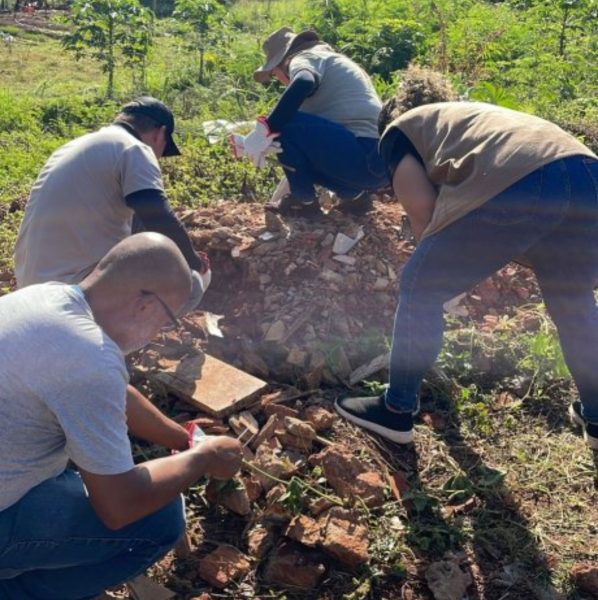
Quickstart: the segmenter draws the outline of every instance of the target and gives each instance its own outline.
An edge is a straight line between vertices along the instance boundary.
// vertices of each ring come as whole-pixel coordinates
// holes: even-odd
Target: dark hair
[[[144,134],[162,126],[162,125],[152,118],[146,115],[137,113],[129,113],[121,112],[116,117],[114,121],[117,122],[122,122],[126,123],[132,127],[140,134]]]
[[[387,126],[394,120],[407,111],[422,105],[440,102],[446,102],[458,100],[458,95],[449,80],[441,73],[414,65],[410,65],[403,73],[395,95],[384,103],[378,121],[378,129],[381,136]]]

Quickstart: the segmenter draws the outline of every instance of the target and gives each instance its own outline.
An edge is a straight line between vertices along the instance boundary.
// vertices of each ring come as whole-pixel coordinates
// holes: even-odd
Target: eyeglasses
[[[159,295],[154,292],[146,290],[141,290],[141,294],[147,296],[151,296],[155,298],[160,304],[163,308],[166,313],[174,326],[178,328],[180,324],[176,316],[167,304],[163,301]]]

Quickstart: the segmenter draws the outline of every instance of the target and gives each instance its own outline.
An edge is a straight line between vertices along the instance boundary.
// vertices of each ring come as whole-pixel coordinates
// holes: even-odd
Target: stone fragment
[[[312,515],[317,516],[336,505],[328,499],[321,497],[318,498],[313,500],[309,504],[309,509]]]
[[[169,600],[175,597],[175,593],[167,588],[153,581],[148,577],[144,575],[139,575],[127,583],[131,598],[135,600]]]
[[[283,321],[278,320],[270,324],[264,337],[264,341],[269,342],[279,342],[285,337],[286,331],[286,327]]]
[[[270,583],[275,583],[284,586],[291,586],[306,590],[316,588],[322,580],[326,570],[324,564],[315,556],[305,551],[301,551],[288,543],[284,543],[270,556],[264,575],[265,580]]]
[[[356,568],[369,560],[368,548],[369,542],[369,535],[368,528],[364,525],[359,523],[356,518],[351,512],[335,506],[325,515],[319,519],[323,522],[324,538],[321,546],[325,551],[345,565],[351,568]]]
[[[289,433],[277,433],[277,437],[282,445],[285,449],[298,451],[298,452],[307,454],[311,453],[313,445],[312,440],[294,435]]]
[[[211,585],[221,589],[226,587],[231,581],[236,580],[248,573],[251,567],[249,559],[235,547],[224,545],[220,545],[217,549],[212,552],[201,559],[199,563],[199,576]]]
[[[278,232],[284,230],[285,226],[280,216],[270,211],[264,211],[265,225],[267,230],[271,232]]]
[[[360,229],[355,239],[344,234],[339,232],[334,240],[333,249],[333,254],[347,254],[359,241],[364,235],[363,231],[364,230]]]
[[[308,356],[307,352],[300,350],[297,346],[293,346],[290,351],[286,358],[286,362],[292,365],[300,368],[304,368]]]
[[[250,373],[263,378],[269,378],[270,370],[268,365],[254,350],[246,349],[241,349],[241,359],[243,364],[243,368]]]
[[[259,424],[253,415],[249,411],[244,411],[236,415],[232,415],[229,419],[228,422],[242,443],[245,443],[259,432]]]
[[[322,538],[321,523],[305,515],[296,515],[291,521],[284,532],[284,535],[308,547],[315,547],[322,542]]]
[[[292,514],[284,505],[280,500],[287,491],[286,487],[282,484],[278,484],[269,491],[266,496],[266,506],[262,514],[262,518],[271,521],[286,523],[292,519]]]
[[[327,268],[325,268],[320,274],[320,278],[329,283],[340,285],[344,282],[344,277],[339,273]]]
[[[352,368],[348,358],[342,346],[339,345],[331,351],[328,357],[328,366],[333,373],[343,382],[348,380],[352,371]]]
[[[380,475],[372,471],[368,471],[365,465],[355,457],[349,449],[341,445],[333,445],[327,447],[319,453],[310,457],[310,462],[321,466],[325,477],[331,487],[343,498],[360,497],[366,505],[371,507],[380,506],[384,501],[384,493],[385,485]]]
[[[254,502],[260,498],[264,491],[264,489],[258,478],[253,474],[249,475],[243,474],[241,478],[245,486],[246,491],[250,502]]]
[[[206,498],[213,504],[219,504],[238,515],[245,516],[251,512],[250,500],[243,481],[237,478],[228,482],[223,482],[214,479],[210,480],[206,488]]]
[[[325,431],[331,428],[336,418],[334,414],[320,406],[311,405],[311,406],[306,407],[302,414],[302,418],[311,424],[317,433]]]
[[[368,362],[355,369],[350,375],[349,380],[350,385],[353,385],[383,369],[388,367],[390,358],[390,354],[387,352],[377,356]]]
[[[356,264],[357,259],[356,258],[352,256],[348,256],[344,254],[337,254],[332,257],[333,259],[334,260],[343,264],[352,266]]]
[[[378,277],[375,282],[373,287],[374,291],[381,291],[387,289],[390,283],[388,279],[382,277]]]
[[[333,244],[335,237],[331,232],[330,232],[325,235],[325,236],[320,243],[322,247],[329,246]]]
[[[195,424],[200,427],[204,431],[210,428],[215,427],[221,427],[225,425],[222,420],[207,416],[201,416],[190,420],[190,422]]]
[[[425,575],[426,580],[429,588],[433,593],[435,600],[461,600],[463,597],[468,587],[472,582],[470,574],[463,571],[456,562],[445,560],[432,563],[428,568]]]
[[[259,521],[255,526],[250,529],[247,534],[247,546],[249,555],[259,559],[263,558],[272,547],[274,545],[275,537],[271,527],[267,524]]]
[[[252,448],[255,450],[263,443],[269,439],[274,435],[279,419],[277,415],[273,414],[267,418],[268,419],[264,425],[259,431],[255,438],[251,443]]]
[[[288,416],[291,417],[298,417],[299,413],[298,411],[287,406],[281,404],[269,403],[264,408],[264,413],[268,416],[275,415],[281,418],[281,419]]]
[[[317,434],[311,424],[294,417],[286,416],[283,421],[286,428],[289,433],[299,438],[307,440],[314,440],[317,438]]]
[[[353,494],[362,499],[365,504],[369,507],[374,507],[381,506],[384,502],[384,491],[386,486],[381,476],[377,472],[371,471],[358,474],[353,485]]]
[[[571,579],[579,590],[589,595],[590,598],[598,598],[598,564],[583,563],[579,563],[574,565],[571,571]]]
[[[280,479],[287,479],[297,472],[297,465],[292,462],[287,456],[278,451],[271,448],[263,443],[256,451],[255,463],[258,468],[268,474]],[[266,491],[271,489],[276,483],[270,478],[257,472],[256,476]]]

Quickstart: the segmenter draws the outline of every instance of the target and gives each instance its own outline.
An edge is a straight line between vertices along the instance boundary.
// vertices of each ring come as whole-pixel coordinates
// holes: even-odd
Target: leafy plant
[[[217,34],[216,27],[222,19],[224,14],[222,5],[216,0],[176,0],[175,5],[174,17],[183,23],[187,24],[191,29],[193,33],[193,44],[191,47],[199,51],[199,58],[200,62],[199,69],[198,80],[200,84],[205,84],[206,54]]]
[[[68,21],[73,30],[63,40],[64,47],[68,50],[73,51],[77,60],[88,54],[101,64],[103,72],[108,75],[107,94],[111,99],[114,91],[114,75],[119,59],[128,66],[144,71],[145,63],[152,37],[152,21],[150,11],[141,6],[138,0],[75,0]]]

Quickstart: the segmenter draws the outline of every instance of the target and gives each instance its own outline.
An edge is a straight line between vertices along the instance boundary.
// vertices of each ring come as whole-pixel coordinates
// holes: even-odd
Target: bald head
[[[172,313],[177,314],[189,300],[192,285],[191,272],[181,252],[173,241],[159,233],[145,232],[128,237],[110,250],[80,286],[90,306],[96,321],[121,348],[125,353],[140,348],[152,339],[160,328],[172,322]]]
[[[109,251],[82,284],[84,288],[90,285],[110,288],[119,293],[136,292],[140,290],[150,291],[158,294],[164,299],[170,300],[173,311],[177,312],[188,299],[191,291],[191,274],[187,262],[174,242],[161,234],[150,232],[145,232],[128,237]]]

